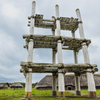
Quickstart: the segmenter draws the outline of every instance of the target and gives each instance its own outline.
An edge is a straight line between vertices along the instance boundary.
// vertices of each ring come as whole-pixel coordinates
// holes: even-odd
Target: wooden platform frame
[[[21,72],[24,74],[26,80],[25,89],[25,98],[31,98],[32,86],[32,73],[52,73],[53,77],[53,80],[52,85],[53,83],[52,90],[52,94],[53,96],[57,96],[56,92],[57,88],[57,76],[58,78],[58,88],[59,92],[58,96],[61,97],[65,97],[65,92],[64,77],[65,73],[70,72],[74,72],[75,74],[76,96],[77,95],[81,95],[80,82],[80,75],[86,73],[87,75],[88,85],[89,97],[96,97],[96,92],[93,74],[97,71],[98,71],[97,66],[96,64],[91,65],[89,59],[88,51],[87,49],[89,45],[91,42],[91,40],[87,39],[85,39],[83,29],[82,21],[79,9],[76,10],[76,13],[78,18],[76,18],[70,17],[72,18],[64,17],[59,17],[59,6],[57,5],[55,6],[56,12],[56,17],[53,16],[51,20],[45,19],[43,19],[43,15],[35,14],[35,6],[36,4],[34,0],[32,3],[32,15],[29,17],[27,18],[30,20],[28,26],[30,26],[30,34],[23,35],[24,40],[25,38],[26,44],[23,48],[27,48],[28,52],[28,57],[27,62],[21,62],[21,65],[22,67],[20,71]],[[33,63],[33,49],[35,48],[51,48],[52,50],[52,63]],[[69,50],[73,50],[74,56],[75,64],[63,64],[62,53],[62,49]],[[48,28],[52,30],[52,35],[34,35],[34,27],[43,28]],[[84,59],[85,64],[78,64],[78,61],[77,56],[80,49],[84,50],[83,51]],[[71,31],[72,35],[72,37],[67,37],[61,36],[61,30],[67,30]],[[78,27],[79,29],[80,38],[76,38],[75,36],[75,32],[77,29]],[[57,52],[58,64],[56,64],[56,63],[56,54]],[[57,36],[55,36],[55,30],[57,30]]]

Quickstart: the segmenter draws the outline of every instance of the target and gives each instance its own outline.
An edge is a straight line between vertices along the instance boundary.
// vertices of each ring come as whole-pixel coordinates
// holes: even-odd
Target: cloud
[[[6,18],[10,18],[10,20],[13,20],[21,16],[18,16],[21,14],[19,9],[14,6],[13,2],[9,2],[6,0],[4,0],[0,6],[1,6],[1,15],[5,17]]]

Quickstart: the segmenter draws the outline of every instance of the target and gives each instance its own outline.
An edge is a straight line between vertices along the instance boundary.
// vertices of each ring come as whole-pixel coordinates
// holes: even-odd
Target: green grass
[[[88,90],[81,90],[81,94],[82,93],[88,94]],[[97,96],[100,96],[100,89],[98,89],[96,90]]]
[[[27,99],[30,100],[91,100],[87,98],[56,98],[52,96],[52,91],[50,90],[36,90],[34,87],[32,90],[32,98],[34,99]],[[25,97],[24,96],[25,92],[24,93],[25,89],[14,89],[16,90],[12,89],[6,89],[2,90],[4,89],[0,90],[0,99],[13,100],[23,100],[21,99]],[[75,93],[71,93],[67,91],[65,91],[65,95],[68,96],[75,96]],[[88,94],[88,91],[87,90],[83,90],[80,92],[87,94]],[[100,90],[97,90],[97,95],[100,96]],[[96,100],[100,100],[100,99],[94,99]],[[57,93],[58,95],[58,90]]]

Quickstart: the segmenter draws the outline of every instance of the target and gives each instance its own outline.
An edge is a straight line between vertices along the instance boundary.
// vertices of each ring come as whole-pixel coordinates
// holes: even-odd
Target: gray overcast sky
[[[23,48],[23,45],[25,45],[25,41],[22,37],[23,34],[29,34],[29,28],[27,27],[28,21],[27,17],[31,15],[32,0],[0,0],[0,82],[14,82],[18,81],[21,82],[25,81],[24,75],[20,73],[21,65],[20,67],[20,62],[23,61],[27,61],[27,50]],[[45,19],[51,19],[52,16],[55,16],[55,5],[58,4],[60,9],[60,16],[63,17],[77,17],[76,14],[75,10],[78,8],[80,9],[83,23],[84,31],[84,32],[86,39],[91,39],[92,43],[90,45],[88,49],[90,58],[90,62],[93,64],[97,64],[98,65],[98,69],[100,70],[99,65],[100,67],[100,42],[99,44],[100,38],[100,12],[100,0],[35,0],[36,2],[36,14],[43,14]],[[52,54],[51,49],[35,49],[34,52],[33,57],[34,55],[33,60],[35,62],[41,62],[39,63],[46,62],[51,63],[52,61]],[[63,62],[66,63],[74,63],[73,51],[64,51],[63,49]],[[49,35],[52,34],[50,29],[43,29],[35,28],[35,34],[41,34],[41,35],[45,34]],[[38,74],[33,74],[33,82],[37,82],[47,74],[43,74],[37,73]],[[83,55],[81,49],[78,55],[79,64],[80,63],[84,63]],[[65,36],[70,36],[71,38],[71,32],[65,31],[60,31],[62,32],[61,34]],[[79,37],[79,34],[77,29],[76,33],[76,37],[80,38]],[[100,71],[98,71],[99,72],[100,74]]]

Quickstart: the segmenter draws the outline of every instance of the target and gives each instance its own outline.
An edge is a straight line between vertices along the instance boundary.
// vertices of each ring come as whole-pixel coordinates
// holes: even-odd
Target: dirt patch
[[[7,100],[5,99],[0,99],[1,100]]]
[[[67,90],[67,91],[73,93],[77,93],[75,91],[71,90]],[[86,95],[88,94],[81,93],[81,95]]]
[[[8,96],[10,97],[6,97],[6,98],[10,98],[14,96]]]

